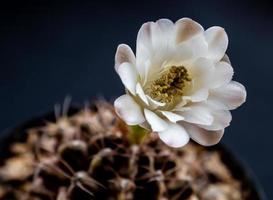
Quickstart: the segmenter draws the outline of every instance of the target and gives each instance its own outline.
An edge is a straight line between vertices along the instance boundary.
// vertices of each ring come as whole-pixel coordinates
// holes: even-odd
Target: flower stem
[[[133,125],[135,126],[128,126],[129,130],[129,140],[130,140],[132,144],[141,144],[143,142],[150,132],[149,130],[145,129],[138,125]]]

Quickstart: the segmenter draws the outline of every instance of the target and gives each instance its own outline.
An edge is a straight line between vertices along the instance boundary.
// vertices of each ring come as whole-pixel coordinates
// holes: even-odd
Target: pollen
[[[150,88],[150,96],[154,99],[160,102],[165,103],[170,103],[174,101],[179,97],[183,96],[183,91],[187,83],[191,81],[191,79],[189,76],[187,69],[183,66],[171,66],[168,71],[164,72],[159,79],[157,79],[151,83]]]

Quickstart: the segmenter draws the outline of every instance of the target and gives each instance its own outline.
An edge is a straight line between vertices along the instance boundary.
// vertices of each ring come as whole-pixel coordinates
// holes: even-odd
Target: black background
[[[273,155],[273,134],[272,130],[273,118],[273,8],[269,1],[216,1],[175,0],[163,1],[122,1],[104,2],[80,1],[62,4],[43,1],[21,1],[9,1],[9,5],[0,3],[0,126],[1,131],[44,111],[52,110],[54,104],[63,102],[66,95],[71,95],[74,102],[82,102],[99,95],[111,100],[123,93],[123,87],[113,68],[115,51],[118,43],[128,43],[134,50],[137,32],[143,22],[163,18],[168,18],[174,21],[185,16],[189,17],[199,22],[206,28],[215,25],[224,26],[229,36],[229,43],[228,52],[235,71],[234,79],[242,83],[246,86],[248,94],[247,103],[233,112],[233,121],[230,127],[226,129],[226,133],[222,141],[237,153],[244,160],[248,163],[260,180],[269,198],[273,200]]]

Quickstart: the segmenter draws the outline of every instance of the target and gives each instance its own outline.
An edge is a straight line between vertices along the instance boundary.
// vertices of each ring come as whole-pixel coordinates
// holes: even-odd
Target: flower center
[[[187,82],[191,81],[191,78],[190,78],[186,68],[183,66],[171,66],[169,70],[163,73],[160,78],[152,82],[150,86],[150,96],[154,99],[160,102],[165,103],[169,103],[173,102],[178,98],[176,97],[181,97],[183,94],[183,90],[185,87]]]

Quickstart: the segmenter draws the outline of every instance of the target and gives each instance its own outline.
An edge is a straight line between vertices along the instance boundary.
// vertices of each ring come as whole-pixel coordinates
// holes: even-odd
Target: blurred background
[[[226,129],[226,133],[222,141],[250,166],[257,176],[270,199],[273,199],[273,190],[271,190],[273,183],[273,136],[272,132],[273,116],[272,104],[273,100],[273,39],[273,7],[269,1],[260,0],[256,2],[244,1],[197,1],[193,0],[145,1],[115,1],[111,2],[101,1],[80,1],[72,3],[61,4],[44,1],[11,1],[7,4],[0,3],[0,131],[46,111],[50,111],[56,103],[62,103],[66,95],[71,95],[74,103],[80,103],[100,95],[111,101],[124,92],[123,87],[113,67],[114,63],[114,55],[118,44],[123,43],[129,44],[134,50],[137,32],[143,22],[163,18],[168,18],[175,21],[184,16],[194,19],[206,28],[215,25],[224,27],[229,36],[229,42],[228,53],[235,71],[234,79],[242,83],[246,86],[248,94],[247,103],[233,112],[233,123]]]

